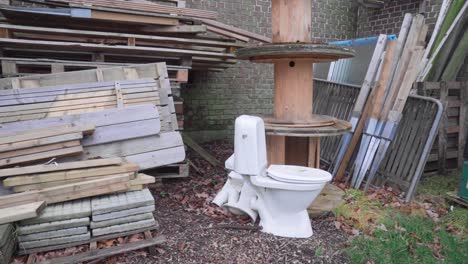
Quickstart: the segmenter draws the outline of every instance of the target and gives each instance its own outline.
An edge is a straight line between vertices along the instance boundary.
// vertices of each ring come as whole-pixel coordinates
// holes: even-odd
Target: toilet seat
[[[280,189],[294,191],[310,191],[323,188],[324,183],[326,182],[318,183],[320,182],[312,183],[293,183],[281,181],[279,181],[270,177],[260,176],[251,176],[250,179],[252,184],[255,186],[259,187],[263,187],[273,189]]]
[[[326,171],[319,169],[312,168],[299,166],[283,165],[271,165],[267,170],[267,174],[272,178],[278,181],[289,183],[303,184],[318,183],[328,182],[331,181],[332,177],[330,173]]]

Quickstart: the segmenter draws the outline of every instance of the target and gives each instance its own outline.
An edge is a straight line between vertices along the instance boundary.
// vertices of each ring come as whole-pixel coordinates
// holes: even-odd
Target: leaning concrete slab
[[[100,228],[117,225],[129,223],[131,223],[144,220],[153,219],[153,214],[151,213],[143,213],[145,214],[141,214],[124,217],[120,218],[117,218],[105,221],[95,222],[91,222],[90,226],[92,230],[93,229]]]
[[[19,247],[23,249],[28,249],[40,247],[41,247],[64,244],[75,242],[86,241],[90,239],[91,238],[90,231],[85,234],[77,235],[65,237],[48,239],[26,242],[19,243]]]
[[[156,221],[153,217],[152,219],[144,220],[136,222],[118,225],[101,228],[91,230],[94,237],[113,233],[124,232],[152,226],[156,225]]]
[[[17,228],[17,232],[19,235],[23,235],[37,233],[52,231],[63,229],[78,227],[84,227],[89,225],[90,221],[89,217],[83,217],[85,218],[80,218],[67,220],[44,223],[31,225],[19,225]]]
[[[152,212],[156,209],[154,203],[153,205],[136,208],[125,210],[109,213],[105,214],[93,215],[92,217],[92,221],[95,222],[110,220],[112,219],[125,217],[128,216],[141,214],[145,213]]]
[[[147,206],[154,204],[154,199],[149,189],[144,189],[139,191],[135,191],[117,194],[114,194],[97,197],[92,198],[91,202],[92,214],[95,215],[108,213],[140,207]]]
[[[25,220],[20,222],[22,225],[26,225],[44,223],[56,221],[60,221],[64,220],[80,218],[91,216],[91,202],[89,198],[87,199],[82,199],[69,202],[60,203],[47,206],[39,217],[32,219]]]
[[[77,235],[86,234],[88,231],[88,227],[84,226],[86,227],[80,227],[64,229],[44,232],[25,235],[18,236],[18,241],[21,242],[26,242],[47,239],[65,237]]]

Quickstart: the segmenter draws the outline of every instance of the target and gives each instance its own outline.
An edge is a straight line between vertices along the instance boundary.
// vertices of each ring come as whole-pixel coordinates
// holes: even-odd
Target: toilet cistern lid
[[[279,181],[289,182],[294,183],[303,183],[324,182],[328,182],[332,180],[332,176],[329,172],[319,169],[299,166],[283,165],[272,165],[268,168],[267,172],[269,176]]]

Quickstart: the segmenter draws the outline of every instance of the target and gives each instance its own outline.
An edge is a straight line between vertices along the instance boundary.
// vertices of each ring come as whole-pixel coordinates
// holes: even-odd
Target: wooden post
[[[292,121],[312,119],[313,99],[313,62],[309,60],[296,60],[292,59],[277,61],[274,64],[274,77],[275,81],[274,96],[274,117],[278,119]],[[272,19],[273,43],[294,43],[301,42],[303,43],[311,41],[311,17],[312,11],[311,0],[272,0]],[[268,158],[271,164],[283,164],[318,167],[317,156],[319,142],[318,138],[310,139],[306,137],[298,137],[268,136],[267,142]]]

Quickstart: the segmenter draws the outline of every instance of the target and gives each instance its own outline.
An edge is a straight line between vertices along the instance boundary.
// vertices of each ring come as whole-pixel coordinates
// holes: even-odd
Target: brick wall
[[[185,131],[197,131],[196,135],[200,140],[203,136],[210,139],[231,135],[233,131],[233,122],[236,117],[242,114],[271,114],[273,106],[273,66],[263,64],[253,64],[249,62],[240,62],[235,66],[223,72],[191,72],[191,81],[187,88],[181,93],[185,103]],[[187,7],[219,11],[219,21],[260,34],[271,36],[271,0],[187,0]],[[354,38],[356,33],[357,11],[358,6],[355,1],[341,0],[313,0],[313,24],[312,37],[314,41],[319,42],[341,39]]]
[[[372,36],[380,34],[396,34],[399,32],[405,13],[418,13],[421,0],[393,0],[391,1],[387,1],[383,8],[368,8],[360,6],[358,11],[357,36],[362,37]]]
[[[357,37],[363,37],[381,34],[398,34],[404,17],[404,13],[420,13],[424,14],[426,18],[426,22],[429,26],[429,28],[427,40],[429,40],[434,29],[443,0],[394,0],[390,1],[387,1],[383,8],[371,9],[360,6],[358,10],[357,29]],[[468,58],[458,75],[457,80],[468,80]]]

